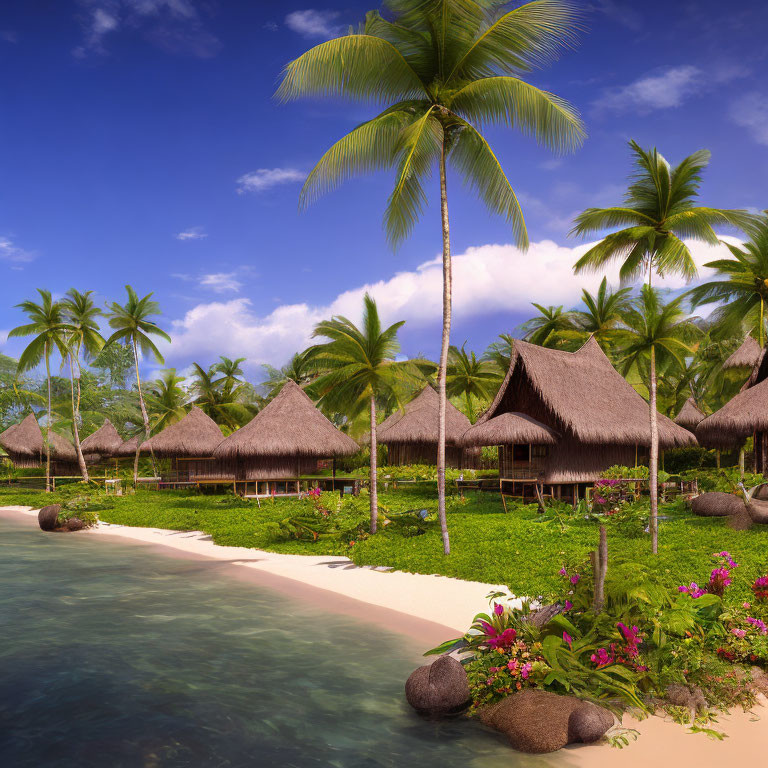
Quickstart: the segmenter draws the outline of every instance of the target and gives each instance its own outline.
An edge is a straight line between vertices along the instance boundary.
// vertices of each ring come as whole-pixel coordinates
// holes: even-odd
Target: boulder
[[[470,691],[466,672],[462,664],[451,656],[441,656],[431,664],[420,667],[411,674],[406,683],[405,690],[407,700],[412,707],[422,713],[434,716],[457,714],[467,708],[470,700]]]
[[[509,696],[495,704],[482,708],[478,715],[484,724],[505,734],[514,748],[525,753],[544,753],[556,751],[570,743],[591,743],[599,740],[614,723],[614,715],[607,710],[572,696],[564,696],[541,690],[529,689]]]
[[[768,524],[768,501],[753,498],[747,506],[747,512],[751,521],[751,522],[759,524]]]
[[[688,686],[681,684],[670,684],[666,690],[666,698],[668,703],[674,706],[683,707],[691,711],[693,715],[704,713],[708,711],[709,707],[701,689],[696,686]]]
[[[70,517],[66,522],[64,526],[67,531],[76,531],[83,530],[85,526],[84,522],[80,518],[76,517]]]
[[[58,525],[58,514],[60,513],[61,509],[60,505],[56,504],[42,507],[38,514],[38,521],[40,529],[44,531],[53,531],[57,529]]]
[[[744,510],[745,505],[742,498],[725,492],[711,492],[701,494],[691,500],[691,509],[693,513],[699,516],[710,517],[723,517],[738,513]]]
[[[749,512],[745,506],[740,510],[729,516],[727,522],[727,526],[733,530],[740,531],[748,530],[752,525],[753,522]]]
[[[764,483],[756,487],[753,491],[751,496],[752,500],[768,501],[768,484]]]

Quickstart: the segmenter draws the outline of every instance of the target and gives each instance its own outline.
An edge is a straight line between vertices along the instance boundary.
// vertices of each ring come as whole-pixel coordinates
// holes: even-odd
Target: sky
[[[284,105],[272,98],[285,63],[362,20],[373,0],[321,4],[243,0],[3,0],[0,15],[0,351],[17,356],[24,342],[5,335],[25,318],[14,305],[45,287],[59,297],[70,287],[94,291],[97,303],[124,299],[126,282],[141,294],[154,292],[173,343],[163,346],[167,366],[209,365],[221,355],[246,358],[249,377],[259,380],[264,362],[279,366],[308,343],[315,323],[337,313],[358,321],[365,291],[376,297],[384,322],[407,321],[400,334],[403,354],[438,356],[440,342],[441,238],[436,179],[427,186],[431,201],[411,237],[395,252],[386,241],[381,219],[394,178],[389,172],[353,179],[301,212],[297,203],[303,178],[332,143],[375,113],[375,106],[331,100],[307,100]],[[452,341],[478,351],[534,313],[530,303],[576,306],[583,287],[594,291],[602,275],[573,276],[572,265],[587,246],[567,235],[574,215],[587,206],[619,204],[630,171],[629,138],[658,149],[674,163],[701,147],[713,152],[700,197],[709,206],[762,210],[768,206],[768,82],[765,78],[768,5],[760,2],[594,0],[585,4],[580,45],[528,79],[575,104],[587,125],[588,139],[579,151],[560,158],[513,130],[496,127],[485,132],[522,202],[532,245],[526,254],[513,247],[509,225],[491,215],[453,173],[448,179],[455,286]],[[697,245],[694,252],[699,265],[719,256],[718,249]],[[668,287],[681,290],[682,282],[670,278]]]

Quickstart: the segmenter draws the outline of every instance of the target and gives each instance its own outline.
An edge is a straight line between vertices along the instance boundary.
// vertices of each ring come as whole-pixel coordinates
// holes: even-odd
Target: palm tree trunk
[[[467,417],[471,423],[474,423],[472,410],[471,399],[471,393],[466,391],[465,395],[467,408]]]
[[[46,365],[47,385],[47,412],[46,435],[46,493],[51,492],[50,459],[50,426],[52,414],[52,402],[51,379],[50,367],[49,350],[48,342],[46,341],[44,348],[45,361]]]
[[[650,354],[650,425],[651,439],[649,463],[650,501],[650,530],[652,541],[652,553],[657,555],[658,549],[658,439],[657,386],[655,345],[651,345]]]
[[[75,391],[74,365],[72,353],[70,352],[69,356],[71,389],[71,394],[73,421],[73,434],[74,442],[77,458],[83,481],[87,483],[89,479],[87,468],[81,448],[78,423],[79,417],[79,396],[76,402]]]
[[[133,338],[132,343],[134,357],[137,385],[141,411],[145,432],[145,440],[149,440],[150,436],[150,427],[149,420],[143,396],[140,379],[138,354],[136,340]],[[137,450],[134,463],[134,486],[136,485],[138,473],[138,461],[140,446],[137,446]],[[150,450],[153,472],[153,477],[157,476],[156,466],[154,454],[150,446]]]
[[[764,347],[764,299],[761,294],[760,301],[760,316],[759,339],[760,348]]]
[[[370,401],[370,524],[371,534],[377,533],[378,511],[377,480],[377,433],[375,396],[371,394]]]
[[[446,176],[446,143],[444,138],[442,144],[440,164],[441,215],[443,247],[443,309],[442,342],[438,375],[439,412],[438,425],[437,475],[438,497],[438,513],[441,529],[444,554],[450,554],[450,544],[446,518],[445,495],[446,409],[446,377],[448,353],[450,340],[452,283],[452,272]]]

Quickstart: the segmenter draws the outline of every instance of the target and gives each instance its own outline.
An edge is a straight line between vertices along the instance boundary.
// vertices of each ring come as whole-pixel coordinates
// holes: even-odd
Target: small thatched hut
[[[215,450],[224,439],[220,426],[199,408],[193,407],[182,419],[159,432],[141,445],[141,452],[144,456],[152,453],[159,458],[171,459],[177,482],[223,479],[220,464],[213,458]]]
[[[689,397],[673,421],[680,426],[694,433],[698,424],[707,416],[698,406],[693,397]]]
[[[223,470],[238,481],[282,480],[295,479],[316,467],[318,459],[352,455],[360,450],[357,443],[339,430],[319,411],[298,384],[288,380],[274,399],[248,423],[223,440],[214,452],[214,457],[221,461]]]
[[[595,339],[591,337],[581,349],[574,353],[550,349],[515,340],[511,365],[494,400],[473,429],[481,433],[482,427],[505,413],[528,416],[539,423],[528,430],[517,420],[507,423],[521,428],[521,444],[505,445],[500,458],[500,477],[524,483],[538,483],[555,495],[576,498],[585,485],[595,482],[604,470],[613,465],[633,466],[643,459],[650,444],[649,405],[615,369]],[[695,436],[665,416],[658,414],[659,443],[661,450],[696,443]],[[549,440],[541,430],[542,425],[550,430]],[[535,438],[538,443],[532,444],[527,438]],[[556,433],[557,438],[553,445],[551,439]]]
[[[20,468],[33,468],[42,467],[46,462],[45,436],[33,414],[29,414],[22,422],[7,429],[0,436],[0,442],[14,465]],[[64,475],[79,474],[76,452],[73,445],[65,438],[52,430],[50,430],[50,441],[51,469],[53,474]]]
[[[398,466],[413,464],[435,465],[437,460],[439,394],[428,384],[421,392],[401,409],[393,413],[377,427],[377,442],[388,446],[388,460],[391,465]],[[465,468],[474,466],[478,452],[464,447],[462,441],[464,434],[471,426],[469,419],[451,403],[446,402],[446,467]]]
[[[81,442],[81,450],[87,463],[92,464],[98,464],[112,457],[115,453],[123,444],[123,440],[109,419],[105,419],[103,425]]]
[[[762,356],[763,350],[755,339],[751,335],[747,335],[744,341],[736,351],[730,356],[726,360],[723,364],[724,369],[742,368],[751,369],[756,365]]]

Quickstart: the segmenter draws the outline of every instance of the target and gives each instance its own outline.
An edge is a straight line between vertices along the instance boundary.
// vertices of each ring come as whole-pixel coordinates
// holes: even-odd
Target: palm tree
[[[63,314],[71,329],[67,338],[67,356],[69,361],[72,416],[72,430],[78,462],[84,483],[89,480],[87,467],[82,453],[79,434],[81,394],[81,370],[80,355],[82,351],[86,359],[95,357],[104,346],[104,340],[101,334],[96,319],[103,314],[94,304],[91,298],[92,291],[80,292],[75,289],[70,289],[62,301]]]
[[[153,422],[152,427],[153,431],[158,432],[183,418],[188,409],[188,394],[180,384],[185,381],[185,377],[177,375],[175,368],[170,368],[160,372],[159,378],[149,384],[147,394],[149,409],[153,416]]]
[[[514,353],[514,338],[509,334],[501,333],[498,338],[498,341],[492,343],[484,353],[483,358],[493,366],[496,377],[496,382],[499,386],[506,376],[511,364],[512,357]]]
[[[192,387],[195,397],[193,404],[200,408],[217,423],[226,425],[229,429],[236,429],[249,417],[250,412],[242,401],[241,394],[243,387],[243,382],[232,388],[226,384],[226,377],[215,380],[216,365],[208,372],[197,363],[193,363],[195,380]]]
[[[654,272],[661,276],[678,274],[690,280],[697,274],[696,265],[688,247],[681,238],[691,238],[715,245],[720,243],[713,226],[727,225],[749,230],[754,227],[756,219],[746,211],[709,208],[696,205],[702,174],[709,162],[710,153],[703,149],[684,158],[674,169],[656,149],[645,151],[633,140],[629,144],[635,159],[635,172],[622,205],[603,209],[589,208],[577,216],[572,233],[583,236],[617,227],[621,228],[605,237],[582,256],[573,267],[575,272],[596,271],[615,261],[621,261],[620,278],[625,283],[647,274],[649,287]],[[654,548],[656,544],[655,522],[657,515],[658,432],[654,390],[650,407],[651,431],[650,461],[651,491],[651,512],[654,523]]]
[[[585,288],[582,292],[582,299],[585,309],[573,311],[572,316],[575,325],[582,335],[594,336],[604,351],[608,352],[612,346],[611,342],[615,338],[617,325],[621,322],[623,313],[629,308],[631,288],[623,288],[614,292],[609,289],[607,283],[607,278],[604,277],[595,296],[589,293]]]
[[[498,377],[492,366],[488,361],[477,358],[474,352],[467,353],[463,344],[460,349],[455,346],[450,346],[446,378],[446,391],[448,397],[463,397],[465,404],[467,416],[473,424],[475,419],[472,403],[472,398],[482,401],[488,401],[498,383]]]
[[[702,334],[696,324],[689,319],[683,309],[683,297],[664,303],[659,290],[643,284],[640,294],[623,316],[624,327],[617,334],[620,350],[620,365],[625,376],[642,365],[647,360],[649,367],[648,380],[651,442],[650,451],[650,487],[651,509],[650,527],[653,553],[658,552],[658,421],[657,398],[657,370],[660,366],[666,369],[677,368],[682,371],[686,369],[685,357],[695,354],[690,343]]]
[[[377,102],[386,108],[378,116],[360,125],[330,148],[309,175],[300,196],[302,206],[354,174],[395,168],[396,181],[385,212],[384,224],[390,242],[395,246],[410,234],[428,199],[423,185],[436,166],[439,170],[443,263],[443,328],[438,380],[439,395],[438,506],[445,554],[450,550],[445,514],[445,438],[446,372],[450,342],[452,278],[446,167],[448,160],[490,210],[506,218],[518,247],[527,248],[528,236],[519,202],[495,154],[478,128],[493,124],[519,128],[558,152],[579,147],[585,134],[577,112],[563,99],[523,81],[519,76],[547,63],[575,40],[576,7],[563,0],[535,0],[510,11],[498,0],[386,0],[390,20],[371,10],[360,30],[320,44],[287,65],[277,95],[282,101],[321,95]]]
[[[143,355],[152,356],[160,365],[164,363],[163,357],[150,337],[157,336],[170,343],[170,337],[150,318],[161,313],[159,304],[152,300],[152,292],[140,299],[131,285],[126,285],[128,300],[124,306],[114,301],[110,306],[109,325],[116,331],[106,340],[106,346],[119,342],[130,343],[133,353],[138,395],[146,439],[150,438],[150,424],[142,391],[139,368],[139,349]],[[140,448],[137,448],[134,464],[134,484],[138,481],[138,460]],[[153,469],[153,473],[156,474],[155,453],[151,452]]]
[[[721,279],[709,281],[692,289],[688,294],[693,308],[712,303],[720,304],[711,317],[719,331],[726,335],[747,331],[756,337],[761,347],[765,347],[765,305],[768,298],[768,217],[761,217],[751,236],[741,247],[724,242],[733,255],[733,259],[721,259],[710,262],[704,266],[714,269]]]
[[[378,516],[377,475],[377,398],[396,397],[403,383],[419,377],[418,368],[412,361],[396,362],[395,358],[400,348],[396,334],[405,322],[400,321],[383,330],[375,302],[367,293],[364,298],[363,324],[359,328],[344,316],[336,316],[315,326],[313,337],[326,337],[328,342],[310,348],[309,355],[324,372],[312,385],[320,397],[319,405],[331,411],[347,413],[351,419],[368,409],[370,431],[370,503],[371,533],[376,533]]]
[[[267,390],[266,399],[270,400],[275,397],[287,380],[291,380],[303,387],[310,383],[317,374],[317,364],[312,358],[310,350],[295,353],[286,365],[279,369],[267,364],[262,365],[268,377],[261,385]]]
[[[231,390],[244,383],[243,378],[244,374],[241,364],[247,359],[244,357],[233,360],[225,356],[220,356],[220,362],[213,364],[212,369],[213,373],[221,374],[221,378],[215,382],[226,389]]]
[[[533,306],[538,310],[540,314],[524,322],[521,327],[526,341],[541,346],[553,348],[558,346],[572,334],[576,328],[573,311],[563,311],[563,306],[551,306],[545,307],[532,301]]]
[[[53,301],[51,293],[47,290],[37,289],[41,299],[39,304],[29,299],[17,305],[30,319],[30,323],[16,327],[9,332],[8,337],[16,337],[35,336],[19,357],[17,368],[18,373],[30,370],[43,361],[45,362],[47,386],[47,410],[45,446],[46,452],[46,493],[51,491],[50,474],[50,434],[52,418],[52,398],[50,357],[54,349],[58,350],[63,360],[67,354],[66,338],[73,328],[66,323],[61,303]]]

